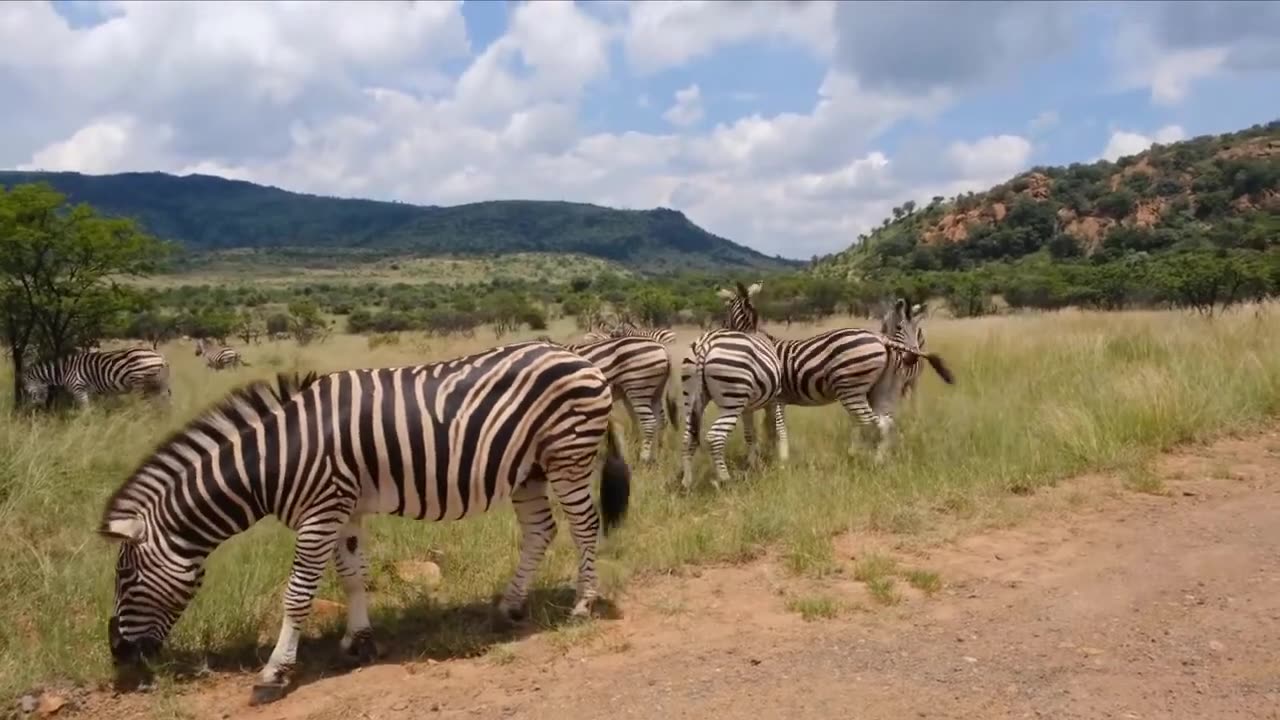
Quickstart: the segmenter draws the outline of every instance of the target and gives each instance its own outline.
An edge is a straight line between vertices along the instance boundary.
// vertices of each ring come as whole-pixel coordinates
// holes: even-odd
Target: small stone
[[[963,660],[971,664],[979,662],[977,658],[970,656],[963,656]]]
[[[35,711],[38,705],[38,699],[32,695],[24,695],[20,701],[21,710],[25,713],[31,713]]]
[[[396,573],[403,581],[431,588],[438,586],[442,579],[442,571],[436,563],[429,561],[404,561],[396,564]]]
[[[1225,645],[1217,640],[1212,640],[1207,644],[1211,650],[1215,652],[1220,652],[1225,649]]]
[[[402,711],[408,709],[408,703],[403,701],[397,703],[393,705],[391,709],[394,711]]]
[[[1103,650],[1096,648],[1086,646],[1080,648],[1081,652],[1087,655],[1095,656],[1103,654],[1105,652]]]
[[[44,717],[48,717],[58,713],[67,703],[66,699],[58,695],[52,694],[44,694],[39,700],[37,708],[37,712]]]

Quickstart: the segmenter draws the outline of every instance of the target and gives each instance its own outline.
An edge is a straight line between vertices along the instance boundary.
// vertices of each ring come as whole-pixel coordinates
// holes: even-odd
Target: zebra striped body
[[[164,357],[155,351],[141,348],[131,348],[111,351],[82,351],[58,360],[39,363],[26,369],[23,374],[23,384],[28,400],[36,405],[46,402],[50,386],[62,386],[69,392],[80,407],[86,407],[91,395],[112,395],[138,391],[148,395],[170,397],[169,366]]]
[[[598,532],[618,524],[626,512],[630,479],[608,419],[613,397],[603,373],[582,357],[542,342],[524,342],[426,366],[344,371],[292,383],[281,376],[278,390],[259,382],[240,389],[160,445],[108,501],[99,532],[120,542],[114,612],[109,625],[110,648],[118,666],[156,652],[200,585],[205,559],[219,544],[272,514],[297,533],[293,568],[284,597],[284,617],[278,642],[254,690],[251,704],[281,698],[296,658],[297,642],[325,565],[332,557],[349,603],[342,649],[364,661],[375,655],[366,594],[363,517],[375,512],[440,522],[476,517],[510,497],[523,532],[518,567],[497,608],[505,620],[520,616],[533,574],[557,531],[547,491],[551,490],[567,513],[580,558],[575,616],[586,615],[597,595],[595,559]],[[608,437],[608,452],[601,487],[601,515],[592,501],[591,486],[601,440]]]
[[[716,472],[715,485],[728,481],[729,476],[724,457],[724,445],[742,415],[744,436],[753,457],[756,451],[754,417],[755,409],[767,409],[773,424],[766,423],[766,431],[776,443],[779,461],[786,462],[789,452],[782,404],[778,401],[782,386],[781,366],[771,339],[765,334],[756,332],[759,316],[749,299],[761,289],[759,282],[748,288],[739,283],[735,291],[721,289],[718,293],[727,303],[728,323],[737,327],[707,331],[691,345],[691,355],[681,363],[681,382],[684,399],[684,431],[682,437],[682,486],[690,488],[693,477],[692,460],[701,430],[701,416],[708,402],[715,402],[721,413],[707,433],[707,442]]]
[[[215,370],[219,370],[229,367],[248,366],[249,364],[245,362],[238,351],[230,347],[224,346],[216,346],[210,343],[206,343],[202,337],[196,340],[196,356],[204,356],[208,367]]]
[[[675,409],[667,390],[671,377],[671,358],[665,347],[657,342],[641,337],[618,337],[587,343],[561,345],[566,349],[585,358],[602,371],[613,389],[615,401],[623,402],[642,434],[640,460],[646,463],[652,460],[654,439],[665,418],[675,423]],[[558,345],[544,335],[540,340]]]
[[[692,486],[694,450],[698,445],[702,414],[708,402],[714,402],[720,409],[720,414],[707,432],[707,442],[716,472],[715,487],[730,479],[724,456],[725,445],[740,416],[743,416],[743,431],[748,446],[755,455],[754,412],[759,409],[766,409],[773,424],[766,423],[766,432],[777,444],[779,460],[785,462],[788,455],[785,425],[779,396],[782,379],[780,365],[770,339],[762,334],[719,329],[707,332],[691,345],[691,356],[682,363],[681,379],[684,398],[684,425],[682,449],[682,485],[687,489]]]
[[[818,406],[839,402],[857,425],[876,425],[880,436],[875,458],[881,462],[891,447],[895,412],[907,373],[919,374],[919,359],[923,356],[947,383],[953,382],[952,376],[940,358],[922,352],[914,343],[914,325],[902,325],[891,338],[865,330],[849,328],[832,330],[801,340],[781,340],[771,337],[781,369],[782,385],[780,396],[783,405]],[[739,288],[737,295],[722,291],[729,303],[729,322],[738,324],[739,329],[758,327],[758,315],[750,301],[750,293]],[[851,456],[858,453],[857,434],[853,433],[848,451]]]

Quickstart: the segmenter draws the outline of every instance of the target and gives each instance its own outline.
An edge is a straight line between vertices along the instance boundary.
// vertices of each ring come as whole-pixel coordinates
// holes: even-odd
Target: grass
[[[1211,320],[1160,311],[1104,314],[1077,312],[928,321],[929,343],[957,373],[958,385],[946,388],[929,370],[901,418],[895,456],[878,468],[870,456],[846,457],[850,423],[838,407],[788,409],[791,463],[747,472],[740,432],[730,440],[729,458],[735,479],[721,494],[711,491],[705,449],[696,457],[700,483],[689,496],[673,491],[679,451],[675,433],[664,434],[655,467],[634,466],[632,511],[626,525],[602,544],[598,568],[605,598],[642,578],[707,563],[741,562],[775,549],[798,576],[821,576],[833,571],[831,539],[842,532],[872,529],[894,533],[925,532],[942,515],[986,516],[1012,493],[1031,493],[1085,470],[1129,468],[1135,455],[1258,426],[1280,411],[1280,313],[1246,310]],[[93,533],[104,501],[165,434],[239,383],[281,370],[393,365],[461,355],[493,344],[491,334],[469,340],[395,343],[370,348],[366,338],[337,336],[313,348],[273,342],[245,349],[252,368],[215,374],[200,365],[188,342],[161,347],[173,365],[175,396],[170,414],[156,414],[136,403],[110,413],[96,408],[79,417],[32,420],[10,416],[0,398],[0,544],[7,552],[0,569],[0,697],[52,682],[97,683],[110,675],[105,626],[112,601],[114,552]],[[512,638],[488,630],[488,602],[507,582],[516,562],[518,536],[513,514],[504,508],[483,517],[445,525],[378,517],[368,524],[375,630],[394,658],[481,656]],[[280,601],[293,550],[293,534],[272,519],[227,542],[210,559],[203,589],[179,623],[168,645],[174,657],[208,658],[215,668],[259,668],[280,625]],[[538,575],[530,617],[566,648],[591,640],[594,626],[560,629],[577,562],[565,525]],[[340,612],[312,621],[307,632],[327,637],[303,643],[300,660],[327,658],[343,620]],[[440,566],[444,580],[434,590],[394,579],[395,563],[429,558]],[[892,571],[866,558],[858,569],[881,602],[898,597]],[[321,584],[321,599],[344,601],[331,571]],[[697,330],[681,329],[672,351],[678,359]],[[773,331],[793,338],[816,330],[797,326]],[[819,598],[802,602],[815,617],[827,611]],[[562,320],[548,333],[560,339],[574,334]],[[0,365],[0,384],[11,387],[7,368]],[[909,572],[905,582],[931,584]]]
[[[904,576],[907,581],[911,586],[924,593],[928,596],[932,596],[942,589],[942,584],[940,576],[935,572],[919,569],[914,569],[906,572]]]
[[[829,595],[807,595],[791,598],[787,602],[787,610],[799,614],[803,620],[811,622],[821,619],[833,619],[839,615],[843,606],[840,600]]]

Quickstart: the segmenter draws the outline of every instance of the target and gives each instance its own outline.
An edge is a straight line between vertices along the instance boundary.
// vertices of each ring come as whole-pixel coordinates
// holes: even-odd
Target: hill
[[[884,271],[961,270],[1036,256],[1053,263],[1087,258],[1099,264],[1141,253],[1149,255],[1204,247],[1263,250],[1280,243],[1280,120],[1241,131],[1155,146],[1139,154],[1110,162],[1035,168],[985,192],[948,198],[936,197],[921,209],[912,201],[894,209],[894,217],[843,252],[817,260],[812,268],[819,274],[840,277],[869,277]]]
[[[188,253],[182,265],[199,266],[209,254],[224,255],[221,251],[255,249],[299,257],[475,256],[520,253],[566,253],[606,259],[638,273],[659,274],[683,270],[786,269],[802,263],[765,255],[703,230],[678,211],[662,208],[647,210],[621,210],[580,203],[548,201],[494,201],[447,207],[316,196],[207,175],[176,176],[163,173],[128,173],[109,175],[0,171],[0,186],[45,181],[75,202],[87,202],[106,214],[135,218],[152,234],[180,243]]]

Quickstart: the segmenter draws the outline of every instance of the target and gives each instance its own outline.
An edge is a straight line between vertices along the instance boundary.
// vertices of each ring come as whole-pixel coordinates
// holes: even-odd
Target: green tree
[[[65,197],[44,183],[15,186],[7,191],[0,187],[0,329],[14,364],[15,407],[24,403],[21,378],[26,362],[33,358],[57,358],[97,343],[108,324],[122,312],[142,312],[147,302],[136,290],[117,283],[118,278],[149,274],[165,256],[169,246],[141,231],[132,220],[100,217],[89,205],[67,206]]]

